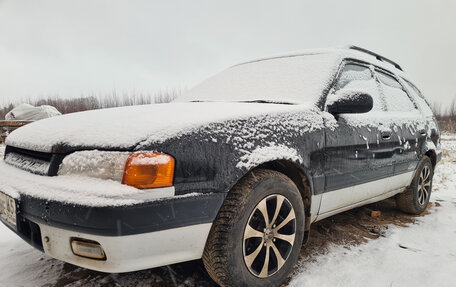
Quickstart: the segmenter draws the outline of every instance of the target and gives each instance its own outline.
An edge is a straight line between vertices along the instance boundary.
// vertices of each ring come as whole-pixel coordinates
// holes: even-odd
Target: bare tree
[[[432,105],[432,109],[437,120],[438,120],[440,129],[443,131],[452,132],[456,132],[456,94],[449,106],[445,109],[443,109],[441,103],[434,102]]]

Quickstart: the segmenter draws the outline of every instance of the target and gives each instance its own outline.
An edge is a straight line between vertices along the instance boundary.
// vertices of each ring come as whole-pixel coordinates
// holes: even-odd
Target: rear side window
[[[380,84],[381,91],[384,97],[386,103],[386,107],[387,111],[405,112],[417,110],[415,106],[402,86],[394,77],[383,72],[376,70],[376,74]]]
[[[427,116],[431,116],[434,114],[433,113],[427,102],[424,97],[418,89],[412,84],[406,80],[404,80],[405,87],[413,98],[419,109]]]
[[[342,90],[350,90],[363,91],[372,96],[374,101],[374,105],[372,110],[377,111],[382,110],[382,102],[379,88],[376,82],[370,69],[364,66],[355,64],[346,64],[335,86],[335,93]],[[329,99],[336,94],[327,96]]]

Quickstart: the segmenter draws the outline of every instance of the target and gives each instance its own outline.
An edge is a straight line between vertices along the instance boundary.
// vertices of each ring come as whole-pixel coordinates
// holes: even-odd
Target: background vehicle
[[[172,104],[121,108],[79,113],[41,121],[17,130],[8,137],[0,184],[5,204],[3,221],[27,241],[51,256],[87,268],[108,272],[125,272],[202,258],[210,275],[222,286],[278,286],[295,263],[303,241],[307,240],[311,223],[348,209],[396,195],[399,208],[410,213],[420,213],[426,208],[431,193],[433,169],[441,157],[438,127],[429,107],[419,91],[395,63],[374,53],[355,47],[345,49],[318,50],[249,62],[235,66],[204,82]]]

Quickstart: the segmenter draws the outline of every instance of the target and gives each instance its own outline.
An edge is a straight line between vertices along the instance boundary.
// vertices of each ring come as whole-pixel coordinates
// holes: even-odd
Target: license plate
[[[0,216],[1,220],[10,225],[14,227],[16,227],[16,205],[15,200],[11,197],[0,192]]]

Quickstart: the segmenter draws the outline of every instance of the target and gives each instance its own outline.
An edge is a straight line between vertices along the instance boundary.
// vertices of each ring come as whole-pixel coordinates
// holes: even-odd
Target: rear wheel
[[[230,191],[214,223],[208,239],[203,257],[203,261],[210,276],[221,286],[279,286],[285,279],[297,260],[303,239],[305,220],[304,207],[298,188],[289,178],[279,172],[259,169],[252,172],[244,178]]]
[[[418,165],[418,167],[412,182],[405,192],[401,193],[396,196],[396,203],[398,208],[402,211],[412,214],[420,214],[424,212],[429,202],[432,188],[433,170],[433,166],[431,161],[429,157],[424,156]]]

